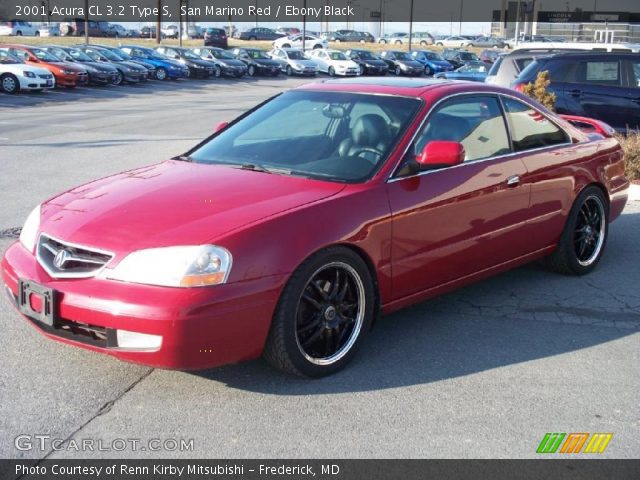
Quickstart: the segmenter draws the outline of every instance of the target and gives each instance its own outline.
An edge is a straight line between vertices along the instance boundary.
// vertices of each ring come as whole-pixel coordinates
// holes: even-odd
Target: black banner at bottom
[[[59,460],[47,459],[43,460],[0,460],[0,479],[43,480],[74,480],[91,479],[126,480],[225,479],[259,480],[272,479],[360,480],[393,479],[411,480],[438,479],[475,480],[488,479],[494,480],[507,479],[574,479],[578,480],[603,479],[640,479],[640,460],[606,460],[584,459],[559,460],[555,459],[527,460],[198,460]]]

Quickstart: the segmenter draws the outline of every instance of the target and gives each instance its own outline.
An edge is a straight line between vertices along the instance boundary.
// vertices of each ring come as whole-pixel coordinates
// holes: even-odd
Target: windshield
[[[16,57],[3,50],[0,50],[0,63],[5,64],[18,64],[23,63]]]
[[[439,54],[435,53],[425,53],[425,57],[430,60],[443,61],[443,59]]]
[[[378,59],[378,57],[372,53],[368,51],[357,51],[359,52],[355,52],[355,53],[359,59],[366,60],[374,60]]]
[[[407,53],[403,52],[394,52],[395,58],[398,60],[406,61],[413,60],[411,56]]]
[[[117,57],[122,60],[130,60],[131,58],[127,53],[123,51],[118,49],[114,49],[114,50],[109,49],[110,52]]]
[[[198,163],[262,168],[279,174],[296,175],[342,182],[359,182],[371,177],[384,162],[401,134],[406,128],[422,102],[416,98],[374,95],[344,92],[289,91],[275,98],[232,125],[201,146],[189,153],[189,159]]]
[[[100,53],[108,59],[112,61],[119,61],[120,59],[118,56],[111,51],[107,49],[105,49],[100,51]]]
[[[251,58],[256,59],[268,59],[269,57],[263,51],[259,50],[247,50],[247,53]]]
[[[217,59],[234,59],[234,57],[230,54],[222,50],[209,50],[213,57]]]
[[[53,55],[59,59],[60,60],[65,61],[72,60],[69,54],[65,51],[59,48],[53,47],[47,47],[47,52]]]
[[[329,53],[329,55],[332,60],[347,60],[347,58],[343,53],[339,52],[333,52]]]
[[[476,54],[469,52],[461,52],[459,55],[460,59],[463,60],[467,61],[474,60],[479,60],[479,59]]]
[[[202,57],[200,57],[191,51],[186,49],[178,51],[186,58],[189,59],[199,60]]]
[[[79,50],[72,49],[67,51],[68,54],[74,59],[80,61],[90,61],[92,60],[88,55],[83,52]]]
[[[61,59],[54,55],[45,51],[46,50],[36,49],[31,49],[32,53],[39,59],[46,62],[59,62],[62,60]]]
[[[104,61],[108,60],[104,56],[97,52],[92,50],[88,50],[90,51],[85,51],[89,57],[93,60],[98,61]]]
[[[294,60],[306,60],[306,58],[303,52],[297,50],[287,51],[288,58]]]

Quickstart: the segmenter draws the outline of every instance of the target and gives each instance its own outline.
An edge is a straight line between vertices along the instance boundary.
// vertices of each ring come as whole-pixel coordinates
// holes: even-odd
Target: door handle
[[[574,89],[569,91],[569,94],[574,97],[580,97],[582,92],[578,89]]]
[[[510,186],[515,186],[519,184],[520,182],[520,178],[518,175],[514,175],[509,177],[508,178],[506,181],[507,185]]]

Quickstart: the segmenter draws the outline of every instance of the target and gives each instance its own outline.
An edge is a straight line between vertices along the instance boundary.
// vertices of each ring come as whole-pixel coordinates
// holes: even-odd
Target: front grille
[[[38,75],[38,77],[44,79],[52,79],[53,77],[53,75],[49,74],[42,74]]]
[[[68,243],[55,239],[45,234],[41,234],[38,242],[37,251],[37,258],[40,265],[54,278],[85,278],[94,276],[113,258],[113,254],[95,249]]]

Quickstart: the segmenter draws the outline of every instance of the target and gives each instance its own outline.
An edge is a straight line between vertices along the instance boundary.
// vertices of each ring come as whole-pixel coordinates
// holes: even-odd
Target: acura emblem
[[[60,269],[64,269],[65,264],[69,260],[71,256],[70,252],[64,249],[61,249],[55,256],[53,262],[54,266]]]

